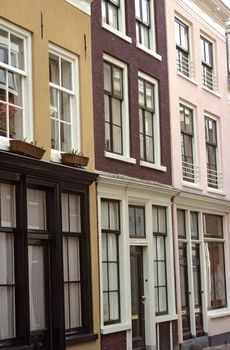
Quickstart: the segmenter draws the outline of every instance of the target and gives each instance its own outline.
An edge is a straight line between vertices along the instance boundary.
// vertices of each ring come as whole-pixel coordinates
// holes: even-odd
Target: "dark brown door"
[[[51,337],[50,321],[49,318],[50,314],[49,309],[50,305],[50,301],[49,262],[49,248],[47,240],[29,240],[28,251],[29,286],[29,296],[30,318],[30,340],[34,350],[52,350]]]
[[[144,298],[143,275],[143,254],[142,247],[132,246],[130,248],[130,254],[131,276],[131,292],[132,314],[132,329],[133,349],[145,350],[145,333],[144,310],[144,302],[145,296]]]

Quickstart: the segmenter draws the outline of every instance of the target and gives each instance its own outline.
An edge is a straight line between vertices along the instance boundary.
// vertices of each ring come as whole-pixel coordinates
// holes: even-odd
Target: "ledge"
[[[105,157],[121,161],[133,164],[136,164],[136,159],[128,157],[129,156],[125,156],[113,153],[105,151],[104,153]]]
[[[220,309],[222,310],[208,311],[208,317],[211,319],[219,318],[224,317],[230,316],[230,310],[228,309]]]
[[[202,86],[202,88],[205,92],[206,91],[219,98],[221,98],[221,95],[218,93],[204,86]]]
[[[98,339],[98,334],[90,333],[86,334],[79,334],[68,336],[67,335],[65,341],[66,345],[72,345],[80,343],[94,341]]]
[[[91,14],[91,4],[92,0],[64,0],[73,6],[79,9],[85,13],[90,16]]]
[[[119,332],[129,330],[131,329],[131,325],[130,323],[126,323],[124,324],[117,324],[105,326],[101,328],[101,334],[107,334]]]
[[[198,82],[191,78],[186,76],[187,75],[182,74],[181,72],[177,71],[177,75],[186,80],[197,86],[198,86]]]
[[[145,46],[139,43],[138,44],[137,42],[136,47],[139,49],[143,51],[149,55],[153,57],[159,61],[162,61],[162,56],[158,54],[154,51],[145,47]]]
[[[102,28],[106,29],[107,30],[113,34],[127,42],[132,43],[132,39],[130,37],[123,33],[117,30],[110,26],[106,23],[102,22]]]
[[[149,168],[160,171],[165,172],[167,171],[167,167],[161,165],[145,162],[147,161],[140,161],[140,166],[146,167]]]

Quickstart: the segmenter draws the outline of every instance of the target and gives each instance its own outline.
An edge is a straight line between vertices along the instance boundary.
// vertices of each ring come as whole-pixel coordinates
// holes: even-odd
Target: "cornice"
[[[64,0],[69,3],[75,7],[79,9],[90,16],[91,14],[91,3],[94,1],[92,0]]]

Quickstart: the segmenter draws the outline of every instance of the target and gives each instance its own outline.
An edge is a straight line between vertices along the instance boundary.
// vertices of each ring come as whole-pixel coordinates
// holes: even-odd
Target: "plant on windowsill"
[[[61,159],[63,164],[75,166],[82,167],[86,167],[88,163],[89,159],[89,157],[83,156],[78,150],[74,150],[73,148],[72,152],[67,152],[61,153]]]
[[[12,139],[8,142],[10,142],[10,150],[11,152],[23,155],[34,158],[39,159],[41,159],[43,156],[45,152],[45,149],[42,147],[37,146],[37,142],[27,142],[25,137],[25,139],[23,140]]]

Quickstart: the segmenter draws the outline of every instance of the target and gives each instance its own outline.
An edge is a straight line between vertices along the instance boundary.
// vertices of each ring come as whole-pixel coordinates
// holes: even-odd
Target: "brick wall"
[[[101,349],[104,350],[126,350],[126,332],[116,332],[118,333],[114,333],[106,335],[102,335],[101,338]]]

